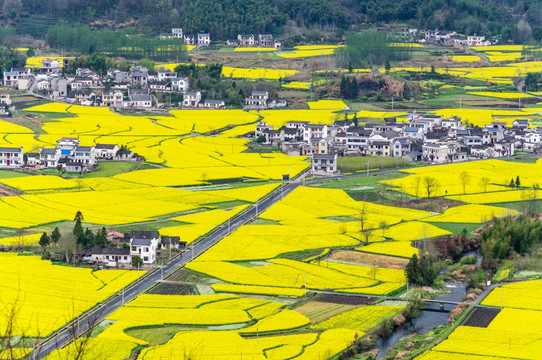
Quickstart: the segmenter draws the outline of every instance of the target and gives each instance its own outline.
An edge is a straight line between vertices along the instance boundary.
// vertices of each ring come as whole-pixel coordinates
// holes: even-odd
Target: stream
[[[420,335],[428,333],[434,328],[440,325],[446,324],[449,313],[455,306],[450,304],[444,305],[444,312],[440,308],[440,304],[436,303],[432,303],[426,305],[418,317],[414,318],[411,323],[407,322],[403,327],[397,329],[387,338],[380,338],[373,347],[380,350],[376,358],[377,360],[385,357],[389,349],[395,346],[399,340],[408,335]],[[466,294],[466,285],[463,283],[446,283],[446,289],[451,293],[437,296],[433,299],[447,301],[462,302]],[[478,265],[481,263],[482,257],[479,250],[466,252],[462,257],[471,256],[476,256]]]

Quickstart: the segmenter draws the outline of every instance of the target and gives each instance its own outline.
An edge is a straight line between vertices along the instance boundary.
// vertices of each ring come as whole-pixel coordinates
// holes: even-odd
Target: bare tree
[[[385,233],[389,227],[389,223],[388,225],[387,221],[383,220],[380,223],[380,228],[382,231],[382,236],[385,237]]]
[[[65,261],[69,263],[70,261],[70,256],[73,255],[72,261],[75,261],[75,254],[77,247],[77,242],[75,237],[71,231],[67,231],[62,233],[62,237],[61,235],[58,246],[60,251],[64,254]]]
[[[422,182],[428,198],[431,197],[431,194],[435,194],[433,195],[436,196],[438,189],[440,185],[438,181],[435,178],[427,176],[423,178],[423,182]]]
[[[372,234],[373,230],[374,229],[365,229],[362,233],[363,236],[365,240],[366,245],[368,245],[369,244],[369,240]]]
[[[490,179],[486,177],[482,177],[479,182],[479,185],[482,191],[485,192],[487,191],[487,188],[489,184]]]
[[[464,195],[466,192],[466,188],[470,183],[471,178],[469,173],[466,171],[464,171],[460,173],[460,181],[462,186],[463,192]]]

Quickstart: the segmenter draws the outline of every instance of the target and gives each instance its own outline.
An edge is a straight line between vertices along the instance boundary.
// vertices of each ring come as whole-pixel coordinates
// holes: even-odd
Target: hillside
[[[141,31],[151,34],[166,33],[172,27],[183,27],[186,32],[210,32],[214,39],[221,40],[234,37],[239,33],[255,33],[264,32],[295,35],[298,29],[314,28],[339,33],[344,30],[369,24],[381,26],[392,24],[421,28],[435,28],[453,30],[465,34],[502,35],[503,39],[528,40],[532,36],[539,41],[542,36],[542,0],[527,0],[519,2],[510,0],[400,0],[396,1],[388,0],[275,0],[271,1],[257,0],[196,0],[192,1],[170,0],[151,1],[127,0],[118,1],[108,0],[46,0],[38,2],[31,0],[1,0],[4,23],[14,25],[20,33],[29,33],[36,37],[43,37],[48,27],[60,22],[90,24],[94,27],[104,27],[115,28],[136,26]],[[517,26],[521,19],[527,22],[527,26]]]

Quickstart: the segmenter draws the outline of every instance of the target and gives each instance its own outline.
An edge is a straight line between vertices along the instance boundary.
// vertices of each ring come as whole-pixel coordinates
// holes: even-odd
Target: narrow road
[[[297,181],[283,185],[276,190],[270,195],[252,206],[235,218],[231,220],[229,226],[220,226],[202,240],[197,243],[187,251],[176,258],[162,269],[154,271],[135,283],[124,292],[124,296],[120,293],[99,306],[94,310],[80,317],[78,321],[78,335],[84,332],[89,326],[96,325],[107,316],[117,309],[123,306],[123,298],[125,303],[141,294],[160,280],[168,276],[180,267],[182,267],[205,252],[207,250],[235,230],[254,218],[302,184],[298,179]],[[32,359],[42,359],[56,349],[64,346],[73,340],[73,325],[65,327],[54,336],[48,339],[37,347],[31,356]]]

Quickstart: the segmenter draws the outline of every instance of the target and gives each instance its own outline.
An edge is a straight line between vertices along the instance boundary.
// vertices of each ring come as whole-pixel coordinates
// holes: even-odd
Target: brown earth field
[[[388,268],[393,269],[404,270],[410,259],[404,259],[400,258],[374,254],[366,253],[350,250],[336,250],[331,252],[327,259],[348,262],[356,264],[361,264],[373,266],[377,266],[383,268]]]

